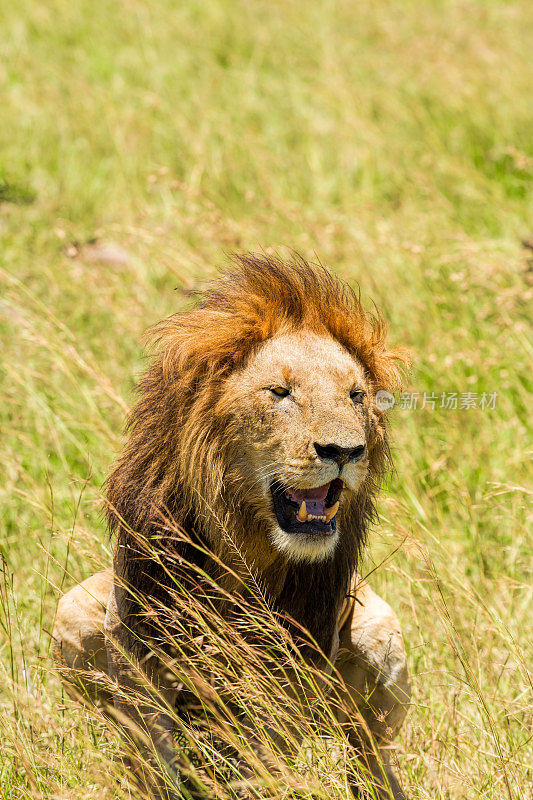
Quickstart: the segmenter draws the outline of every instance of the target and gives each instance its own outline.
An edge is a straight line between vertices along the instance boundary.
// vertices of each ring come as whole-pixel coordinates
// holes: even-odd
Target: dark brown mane
[[[208,543],[223,559],[234,560],[221,531],[229,530],[247,554],[246,533],[235,511],[241,489],[231,471],[231,444],[238,436],[224,407],[222,389],[224,378],[244,364],[255,348],[282,328],[306,329],[329,334],[362,362],[373,389],[393,391],[401,384],[397,363],[407,360],[402,352],[386,350],[386,331],[382,318],[364,312],[358,296],[328,271],[297,256],[288,262],[269,256],[245,254],[234,257],[231,271],[209,286],[197,308],[162,321],[151,332],[157,353],[139,385],[140,398],[128,419],[126,448],[112,471],[107,484],[109,530],[117,533],[117,551],[124,560],[124,576],[137,593],[158,599],[167,580],[164,554],[176,551],[193,562],[200,558],[193,544],[186,548],[167,532],[177,525],[196,541]],[[334,557],[324,564],[304,566],[277,565],[278,585],[271,591],[279,607],[307,626],[322,647],[327,648],[332,616],[345,591],[373,511],[372,500],[388,462],[385,414],[374,408],[373,439],[369,441],[370,477],[344,513],[341,529],[348,531]],[[252,568],[261,572],[261,554],[254,553]],[[314,599],[304,589],[314,586]]]

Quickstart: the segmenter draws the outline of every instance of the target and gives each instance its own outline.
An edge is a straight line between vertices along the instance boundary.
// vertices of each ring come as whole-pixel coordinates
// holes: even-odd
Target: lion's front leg
[[[114,705],[117,718],[123,729],[129,752],[129,764],[138,783],[149,795],[170,800],[179,796],[176,786],[175,749],[173,736],[174,726],[173,718],[177,692],[170,678],[165,678],[165,673],[157,657],[144,658],[141,664],[134,654],[133,635],[123,623],[126,592],[115,580],[108,602],[105,624],[106,642],[110,677],[114,685]]]
[[[347,688],[349,697],[354,702],[361,714],[381,755],[381,760],[376,757],[371,744],[362,731],[362,726],[355,725],[349,735],[354,746],[365,749],[362,758],[375,778],[382,797],[405,800],[405,796],[390,766],[390,749],[393,740],[398,733],[407,713],[411,695],[405,648],[399,622],[391,607],[360,579],[354,588],[357,599],[353,603],[347,618],[339,632],[340,644],[336,665]],[[347,711],[342,711],[339,720],[345,724],[349,722]]]
[[[94,575],[74,587],[60,599],[55,617],[52,638],[53,655],[67,690],[75,699],[95,703],[107,712],[114,708],[129,745],[131,768],[138,782],[152,794],[171,798],[172,791],[162,787],[171,786],[174,781],[174,754],[172,710],[177,696],[169,680],[165,681],[157,659],[153,659],[141,666],[137,662],[131,652],[131,636],[122,623],[121,589],[115,585],[112,569],[108,569]],[[166,773],[167,779],[161,777]]]
[[[104,629],[106,609],[112,582],[112,570],[105,570],[91,576],[65,593],[59,600],[53,626],[52,641],[52,652],[62,679],[69,694],[78,700],[93,702],[105,709],[112,704],[112,698],[106,679],[108,668]]]

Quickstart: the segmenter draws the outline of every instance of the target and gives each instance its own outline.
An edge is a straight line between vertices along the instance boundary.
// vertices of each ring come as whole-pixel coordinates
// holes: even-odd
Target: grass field
[[[533,254],[521,245],[530,237],[533,158],[531,41],[533,20],[527,0],[323,1],[206,0],[202,2],[21,0],[0,6],[0,517],[3,570],[0,648],[0,796],[7,798],[105,798],[120,792],[109,762],[117,746],[100,722],[65,698],[49,661],[50,629],[58,593],[110,560],[110,550],[99,509],[100,487],[120,446],[122,421],[143,363],[140,340],[147,326],[190,303],[187,292],[212,277],[230,249],[293,249],[321,259],[378,304],[390,322],[392,343],[409,347],[415,363],[406,390],[419,393],[417,409],[397,406],[391,413],[397,471],[385,491],[363,572],[377,568],[370,581],[396,609],[403,626],[414,684],[414,703],[400,740],[399,771],[412,800],[530,799],[531,723],[531,541],[527,510],[531,429],[532,347],[528,329],[533,297]],[[441,395],[458,392],[458,408],[442,407]]]

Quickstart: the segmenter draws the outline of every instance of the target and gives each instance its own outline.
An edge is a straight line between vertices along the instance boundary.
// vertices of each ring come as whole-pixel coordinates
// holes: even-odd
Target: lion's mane
[[[235,550],[244,556],[270,594],[274,603],[308,628],[324,650],[330,641],[333,616],[346,592],[368,524],[374,513],[373,498],[390,461],[385,415],[373,404],[369,451],[369,476],[345,507],[340,518],[341,539],[332,558],[318,564],[289,564],[281,553],[272,559],[267,531],[254,530],[253,520],[243,520],[239,510],[246,506],[242,476],[234,474],[232,454],[240,441],[224,399],[224,381],[230,373],[243,367],[253,350],[281,329],[307,330],[332,336],[364,365],[372,390],[396,391],[402,381],[398,363],[407,361],[403,352],[386,348],[386,327],[380,315],[364,312],[359,296],[321,266],[311,265],[297,255],[287,262],[272,256],[247,254],[235,256],[230,271],[208,287],[197,307],[161,321],[150,334],[156,352],[138,387],[140,396],[127,421],[127,443],[107,482],[107,513],[109,529],[117,534],[116,546],[124,578],[132,588],[132,597],[148,597],[164,604],[164,587],[169,581],[169,553],[179,552],[180,561],[205,562],[204,544],[235,566]],[[173,534],[178,529],[186,532],[190,544]],[[139,614],[138,603],[132,598],[131,614]]]

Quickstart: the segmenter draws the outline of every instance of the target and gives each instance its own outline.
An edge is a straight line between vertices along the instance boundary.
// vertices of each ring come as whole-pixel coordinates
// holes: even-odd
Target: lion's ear
[[[350,296],[351,301],[350,305],[351,313],[344,316],[339,315],[340,320],[339,327],[336,332],[338,340],[356,357],[362,362],[368,375],[371,380],[374,391],[383,390],[392,393],[401,390],[405,376],[411,365],[411,360],[406,349],[402,348],[389,348],[387,344],[388,327],[380,311],[374,306],[374,313],[366,313],[363,309],[359,300],[352,292]]]
[[[376,391],[382,390],[393,393],[402,389],[405,378],[411,367],[411,359],[408,351],[402,348],[384,350],[375,352],[374,357],[373,369],[374,387]]]
[[[165,380],[178,381],[190,391],[192,386],[201,384],[206,377],[216,380],[222,378],[234,369],[242,365],[251,348],[265,337],[254,316],[247,320],[245,317],[235,318],[228,311],[207,307],[195,309],[189,312],[173,315],[154,326],[148,333],[146,339],[155,349]]]

